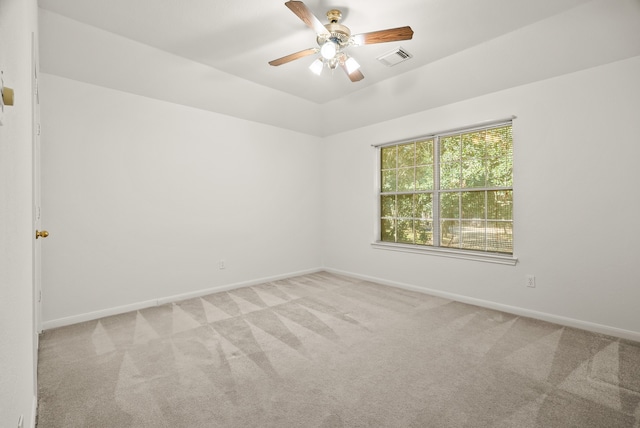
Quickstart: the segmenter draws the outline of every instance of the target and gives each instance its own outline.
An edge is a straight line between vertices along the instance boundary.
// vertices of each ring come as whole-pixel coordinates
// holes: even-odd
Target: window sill
[[[501,264],[514,266],[518,260],[515,256],[493,253],[488,253],[445,248],[427,247],[405,244],[401,244],[377,241],[371,244],[372,248],[377,249],[412,253],[417,254],[423,254],[460,259],[491,263]]]

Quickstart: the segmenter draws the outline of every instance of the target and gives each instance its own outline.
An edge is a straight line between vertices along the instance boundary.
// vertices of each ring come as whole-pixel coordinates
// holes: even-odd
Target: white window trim
[[[463,250],[440,247],[421,246],[406,244],[395,243],[379,241],[376,241],[370,244],[375,249],[395,251],[418,254],[423,254],[467,260],[501,264],[514,266],[518,260],[516,256],[501,254],[467,250]]]
[[[371,147],[378,148],[388,146],[400,145],[404,143],[408,143],[431,138],[437,136],[445,136],[465,131],[472,132],[478,130],[501,125],[502,124],[507,124],[512,123],[518,117],[513,115],[506,118],[494,120],[485,121],[472,124],[455,128],[451,128],[444,130],[424,134],[414,138],[410,138],[401,140],[376,144],[372,144]]]
[[[505,254],[441,247],[426,246],[380,241],[380,188],[381,184],[380,179],[380,156],[381,148],[387,146],[398,145],[407,142],[411,142],[439,135],[453,134],[463,131],[471,131],[488,127],[497,126],[503,123],[511,123],[517,116],[511,116],[509,118],[479,123],[472,125],[427,134],[423,136],[406,140],[372,145],[372,147],[376,149],[375,164],[374,196],[375,200],[374,238],[371,244],[373,249],[387,250],[417,254],[424,254],[466,260],[500,264],[513,266],[517,264],[518,258],[513,254]]]

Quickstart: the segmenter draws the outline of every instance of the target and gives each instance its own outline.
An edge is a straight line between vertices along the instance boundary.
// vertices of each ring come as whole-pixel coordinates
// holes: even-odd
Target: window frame
[[[515,265],[518,260],[515,254],[515,238],[513,242],[513,254],[463,249],[439,246],[423,245],[381,241],[381,219],[382,213],[381,198],[383,194],[381,186],[381,156],[382,148],[417,142],[430,139],[434,140],[434,159],[433,222],[434,233],[433,242],[440,244],[440,237],[434,235],[439,234],[440,224],[439,195],[449,190],[439,188],[440,162],[439,146],[435,144],[436,139],[452,135],[475,132],[507,125],[511,126],[514,132],[513,121],[516,117],[512,116],[508,118],[484,122],[427,134],[415,138],[372,145],[375,150],[375,205],[374,238],[371,244],[372,248],[418,254],[423,254],[508,265]],[[514,212],[511,218],[515,229]],[[513,193],[514,185],[513,182],[510,189]]]

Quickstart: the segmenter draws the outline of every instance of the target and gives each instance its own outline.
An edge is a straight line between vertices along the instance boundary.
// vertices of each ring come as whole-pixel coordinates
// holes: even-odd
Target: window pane
[[[508,187],[512,186],[512,179],[513,175],[512,170],[512,157],[503,157],[501,158],[492,158],[486,160],[487,176],[488,186],[497,186]]]
[[[486,175],[485,162],[481,159],[475,159],[473,160],[469,160],[462,163],[462,183],[461,188],[486,187]]]
[[[513,224],[511,221],[497,222],[488,221],[487,226],[487,251],[496,252],[509,253],[513,253]]]
[[[415,143],[409,143],[411,144],[406,144],[398,146],[398,167],[407,167],[415,165]]]
[[[461,147],[462,159],[482,159],[486,156],[485,145],[485,131],[480,131],[461,135]]]
[[[461,221],[461,237],[460,248],[485,251],[486,237],[485,221],[478,219],[479,220],[465,221]]]
[[[388,242],[395,242],[395,220],[389,219],[381,219],[381,240]]]
[[[411,191],[415,189],[415,168],[404,168],[398,170],[397,187],[397,191]]]
[[[433,219],[433,200],[432,202],[433,194],[416,194],[415,197],[416,204],[415,211],[415,217],[422,219]]]
[[[396,206],[395,195],[388,195],[386,196],[381,196],[381,217],[395,217],[396,210]]]
[[[460,136],[441,137],[440,144],[440,159],[441,163],[450,162],[456,162],[460,160]]]
[[[413,194],[406,195],[398,195],[397,198],[398,209],[398,213],[397,217],[404,218],[414,218],[414,213]]]
[[[464,192],[461,194],[462,206],[462,214],[461,218],[468,219],[485,219],[485,191],[478,191],[476,192]]]
[[[433,167],[431,166],[416,167],[416,190],[433,190]]]
[[[490,186],[501,186],[508,187],[512,186],[512,169],[513,153],[512,130],[511,126],[507,126],[488,130],[486,135],[487,159],[487,169],[488,181]]]
[[[381,192],[392,192],[396,191],[396,169],[392,170],[382,171],[381,178]]]
[[[442,220],[440,228],[440,236],[441,246],[455,248],[459,248],[460,240],[460,222],[455,220]]]
[[[392,147],[383,147],[381,150],[381,169],[387,169],[396,168],[396,161],[397,145]]]
[[[486,147],[487,153],[486,157],[491,158],[508,157],[512,157],[513,148],[512,135],[512,126],[507,126],[505,127],[495,128],[486,131]]]
[[[460,216],[459,212],[460,194],[456,192],[449,193],[445,193],[441,194],[440,203],[440,207],[441,217],[445,219],[458,219]]]
[[[433,245],[432,221],[414,221],[415,233],[415,238],[416,244],[427,245]]]
[[[413,220],[397,220],[397,242],[408,243],[414,243],[414,239]]]
[[[440,165],[440,189],[456,189],[461,188],[461,163],[445,163]]]
[[[416,143],[416,165],[433,165],[433,156],[434,146],[433,148],[434,140],[432,139],[428,140],[422,141]]]
[[[513,192],[510,190],[505,190],[503,191],[491,191],[487,192],[487,218],[497,220],[513,220]]]

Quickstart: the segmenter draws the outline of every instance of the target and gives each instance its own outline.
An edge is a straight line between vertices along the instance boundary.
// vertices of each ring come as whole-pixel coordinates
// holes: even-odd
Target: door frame
[[[32,316],[33,324],[33,359],[34,369],[33,380],[34,396],[37,396],[38,389],[37,378],[38,353],[39,345],[39,335],[42,331],[41,312],[42,291],[41,258],[41,239],[36,239],[35,231],[41,229],[41,174],[40,141],[41,128],[40,121],[39,85],[38,81],[39,73],[37,33],[31,32],[31,91],[32,113],[32,194],[33,203],[32,218],[33,227],[32,242],[32,280],[33,312]]]

